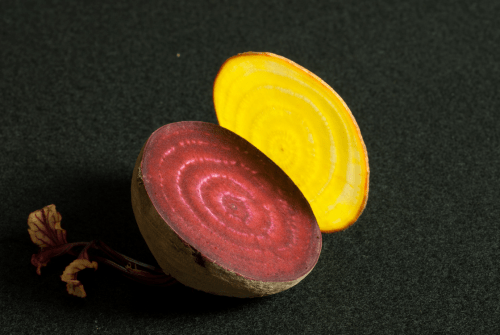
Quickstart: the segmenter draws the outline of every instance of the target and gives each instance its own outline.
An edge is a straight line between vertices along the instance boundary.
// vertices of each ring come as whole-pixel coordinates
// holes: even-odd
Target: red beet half
[[[295,285],[311,272],[318,260],[321,251],[322,239],[320,230],[309,203],[291,179],[273,162],[249,142],[232,132],[217,125],[203,122],[179,122],[163,126],[152,134],[142,149],[136,162],[132,180],[132,202],[135,216],[142,234],[154,256],[165,273],[170,274],[184,285],[213,294],[238,297],[256,297],[278,293]]]

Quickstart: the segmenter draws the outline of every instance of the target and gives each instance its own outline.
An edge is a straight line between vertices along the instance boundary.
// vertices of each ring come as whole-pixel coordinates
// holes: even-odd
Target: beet
[[[137,159],[132,180],[132,202],[135,216],[142,234],[154,256],[164,272],[171,275],[184,285],[213,294],[238,297],[256,297],[278,293],[295,285],[311,272],[318,260],[321,251],[322,239],[320,230],[309,203],[291,179],[273,162],[249,142],[232,132],[217,125],[203,122],[179,122],[163,126],[154,132],[143,147]]]
[[[367,151],[356,120],[345,102],[326,82],[300,65],[282,56],[265,52],[247,52],[229,58],[221,67],[214,83],[213,99],[219,125],[248,140],[283,169],[300,189],[309,202],[323,233],[331,233],[348,228],[358,219],[366,206],[369,190],[369,167]]]

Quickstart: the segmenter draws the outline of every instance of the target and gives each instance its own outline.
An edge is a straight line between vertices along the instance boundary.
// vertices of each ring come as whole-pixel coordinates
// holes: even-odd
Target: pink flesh
[[[277,282],[294,280],[308,273],[317,262],[321,248],[321,233],[312,211],[306,199],[285,173],[267,157],[243,138],[217,125],[203,122],[178,122],[161,127],[151,135],[146,145],[141,166],[145,188],[158,213],[182,239],[209,260],[248,279]]]

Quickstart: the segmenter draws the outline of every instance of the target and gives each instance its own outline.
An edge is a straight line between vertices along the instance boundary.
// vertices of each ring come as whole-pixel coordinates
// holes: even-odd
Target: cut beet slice
[[[182,283],[193,288],[214,294],[239,297],[253,297],[273,294],[294,286],[312,270],[319,258],[322,242],[321,233],[309,203],[291,179],[273,162],[249,142],[232,132],[217,125],[203,122],[178,122],[161,127],[151,135],[139,154],[132,178],[132,201],[135,215],[141,232],[149,247],[162,269]]]
[[[365,207],[367,201],[369,184],[369,169],[367,152],[358,125],[346,104],[332,88],[317,76],[301,66],[283,57],[270,53],[247,52],[230,58],[222,66],[214,83],[213,98],[219,124],[245,138],[280,166],[290,177],[303,193],[310,203],[322,232],[332,232],[344,229],[356,221]]]

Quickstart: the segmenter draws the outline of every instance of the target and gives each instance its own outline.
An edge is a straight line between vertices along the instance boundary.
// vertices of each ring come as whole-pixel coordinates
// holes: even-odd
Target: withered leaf
[[[92,262],[87,259],[76,259],[66,267],[62,275],[61,276],[61,280],[67,283],[67,289],[68,293],[80,297],[86,297],[86,293],[83,286],[81,282],[77,280],[77,276],[78,272],[84,269],[88,268],[92,268],[96,270],[98,266],[97,262],[93,261]]]
[[[29,227],[28,231],[33,242],[41,248],[54,247],[67,243],[66,236],[66,230],[61,228],[61,215],[56,210],[56,206],[52,204],[33,212],[29,215],[28,222]]]

